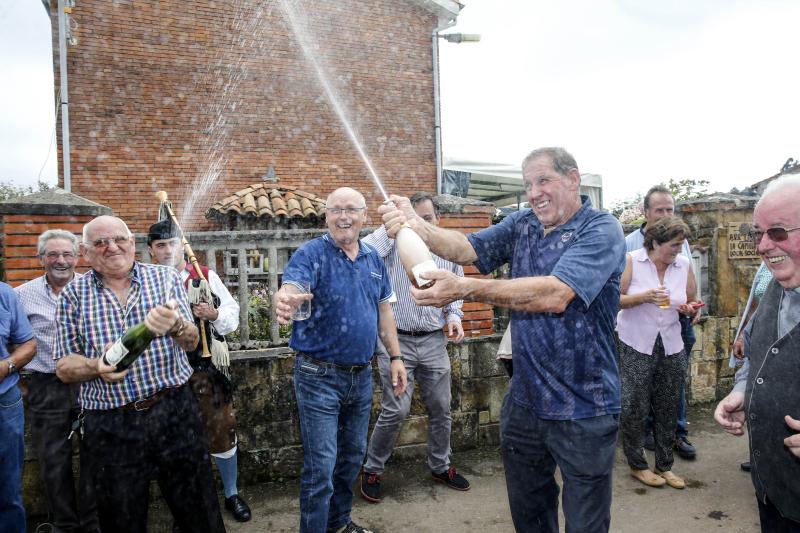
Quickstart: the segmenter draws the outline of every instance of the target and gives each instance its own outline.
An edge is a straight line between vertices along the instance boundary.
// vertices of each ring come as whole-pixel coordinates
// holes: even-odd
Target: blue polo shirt
[[[2,361],[9,357],[8,345],[18,345],[33,339],[33,331],[24,309],[12,288],[4,282],[0,282],[0,364],[8,364]],[[19,381],[19,375],[15,373],[0,381],[0,396],[11,389]]]
[[[544,234],[543,227],[530,208],[508,216],[500,223],[467,237],[479,257],[475,265],[482,273],[487,273],[510,261],[513,278],[553,275],[572,288],[576,295],[563,314],[512,312],[512,347],[514,366],[511,394],[514,401],[533,410],[540,418],[558,420],[587,418],[620,412],[620,391],[614,330],[620,295],[620,278],[625,266],[625,243],[621,225],[612,215],[593,208],[588,197],[582,196],[582,206],[567,222]]]
[[[302,321],[294,321],[289,346],[296,351],[305,353],[316,359],[343,365],[361,365],[370,361],[375,350],[378,336],[379,304],[388,301],[392,294],[392,287],[383,261],[375,249],[359,241],[359,251],[355,260],[351,260],[343,250],[336,245],[330,235],[327,234],[306,243],[294,252],[283,274],[283,283],[309,281],[313,296],[310,319]]]

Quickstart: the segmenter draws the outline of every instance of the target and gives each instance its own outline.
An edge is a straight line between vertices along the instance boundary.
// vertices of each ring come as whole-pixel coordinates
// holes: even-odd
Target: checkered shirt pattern
[[[23,306],[34,331],[34,335],[37,343],[37,349],[33,360],[24,367],[26,371],[45,373],[56,373],[56,363],[53,356],[54,351],[55,333],[54,321],[58,304],[59,295],[54,293],[47,281],[46,276],[43,275],[15,288],[18,297]],[[82,275],[76,272],[74,279],[79,279]]]
[[[179,303],[180,312],[184,320],[193,322],[185,289],[176,270],[172,267],[144,264],[136,262],[131,273],[131,286],[124,306],[120,304],[114,292],[104,286],[102,280],[94,271],[90,271],[82,278],[71,283],[63,290],[56,316],[56,329],[55,360],[75,352],[90,358],[102,357],[107,344],[115,341],[129,328],[143,321],[150,310],[173,299]],[[142,355],[134,362],[124,380],[112,384],[98,377],[82,384],[79,398],[82,408],[103,410],[115,408],[151,396],[161,389],[183,385],[193,372],[184,351],[170,336],[161,336],[154,339]]]

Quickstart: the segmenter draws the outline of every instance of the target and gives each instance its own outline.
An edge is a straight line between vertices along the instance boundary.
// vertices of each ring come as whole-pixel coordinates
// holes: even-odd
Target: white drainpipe
[[[439,84],[438,46],[439,32],[449,28],[455,25],[457,21],[455,17],[442,25],[434,29],[431,35],[432,41],[433,84],[434,102],[434,121],[435,143],[436,175],[436,179],[437,195],[442,194],[442,168],[443,164],[442,159],[441,124]]]
[[[61,108],[62,134],[62,150],[63,162],[64,190],[71,193],[70,139],[69,141],[69,120],[67,70],[67,46],[66,42],[67,24],[64,0],[58,0],[59,55],[60,94]]]

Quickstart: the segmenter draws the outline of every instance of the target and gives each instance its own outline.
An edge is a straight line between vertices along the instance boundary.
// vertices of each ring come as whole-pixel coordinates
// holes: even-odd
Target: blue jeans
[[[365,456],[372,398],[372,374],[370,365],[359,371],[348,371],[314,362],[298,354],[294,368],[294,382],[304,454],[304,459],[300,485],[300,532],[319,533],[335,531],[350,522],[354,484]]]
[[[21,496],[21,480],[24,457],[24,410],[21,394],[18,386],[14,385],[7,391],[0,395],[0,533],[18,533],[26,531],[26,518]]]
[[[501,415],[501,446],[510,508],[515,530],[523,532],[537,532],[558,533],[558,505],[559,487],[554,478],[556,466],[561,470],[563,482],[563,504],[567,533],[579,532],[584,533],[607,532],[610,525],[610,508],[612,493],[612,477],[618,428],[618,415],[608,415],[576,420],[548,420],[537,417],[533,410],[515,403],[509,393],[504,400]]]

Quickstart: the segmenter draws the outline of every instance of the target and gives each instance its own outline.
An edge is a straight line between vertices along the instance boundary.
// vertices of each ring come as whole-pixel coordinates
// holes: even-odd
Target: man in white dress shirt
[[[416,305],[410,294],[411,283],[399,259],[394,240],[387,235],[386,229],[382,226],[361,241],[376,249],[383,259],[390,277],[397,300],[393,307],[398,336],[408,376],[405,392],[398,397],[393,394],[388,357],[379,357],[378,362],[383,390],[382,409],[370,439],[361,482],[361,496],[369,502],[377,503],[381,501],[380,481],[385,465],[393,450],[403,422],[409,412],[415,383],[419,386],[428,414],[428,464],[434,481],[440,482],[453,489],[464,491],[469,490],[470,484],[450,463],[451,411],[451,369],[446,339],[443,329],[446,324],[449,336],[459,343],[465,334],[461,322],[463,302],[459,300],[440,308]],[[439,225],[439,207],[434,197],[427,193],[418,193],[410,198],[417,214],[431,224]],[[463,267],[433,255],[438,268],[449,270],[459,276],[463,276]]]

